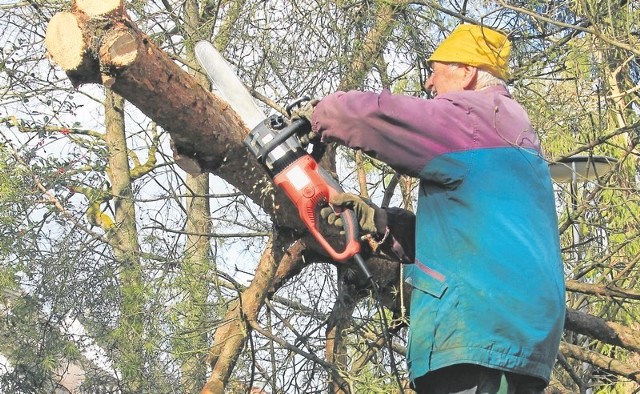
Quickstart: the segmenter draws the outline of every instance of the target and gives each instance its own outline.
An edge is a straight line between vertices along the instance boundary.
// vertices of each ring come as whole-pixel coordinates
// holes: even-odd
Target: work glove
[[[373,234],[384,233],[386,228],[386,212],[368,200],[358,195],[347,193],[339,193],[331,198],[329,202],[333,205],[340,208],[353,210],[357,218],[361,232],[367,234]],[[321,209],[320,213],[321,217],[329,223],[342,229],[344,225],[340,216],[335,213],[331,207],[326,207]]]
[[[311,99],[303,104],[303,105],[291,110],[290,118],[292,121],[298,119],[304,119],[311,123],[312,115],[316,105],[319,103],[320,99]]]
[[[290,120],[293,121],[300,119],[304,119],[311,124],[312,115],[316,105],[321,101],[317,99],[313,99],[308,101],[303,105],[292,110],[290,116]],[[309,131],[299,136],[300,143],[304,146],[306,146],[310,143],[313,143],[319,140],[319,135],[313,131]]]

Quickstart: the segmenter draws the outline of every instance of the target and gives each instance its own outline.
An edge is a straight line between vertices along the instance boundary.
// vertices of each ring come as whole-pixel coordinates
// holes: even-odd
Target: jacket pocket
[[[415,264],[404,266],[404,280],[413,287],[434,297],[441,298],[447,289],[448,287],[445,276],[439,272],[433,269],[416,259]]]

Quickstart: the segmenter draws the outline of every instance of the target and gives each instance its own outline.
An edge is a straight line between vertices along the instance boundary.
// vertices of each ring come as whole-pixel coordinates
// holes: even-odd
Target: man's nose
[[[432,73],[426,81],[425,80],[424,86],[423,86],[426,91],[431,92],[433,91],[434,84],[433,81],[433,75]]]

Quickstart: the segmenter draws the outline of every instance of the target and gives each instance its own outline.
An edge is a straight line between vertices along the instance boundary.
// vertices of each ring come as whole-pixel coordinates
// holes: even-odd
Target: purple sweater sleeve
[[[385,162],[400,172],[416,177],[427,163],[433,158],[447,151],[455,150],[454,146],[470,138],[470,134],[465,135],[441,132],[452,127],[451,122],[460,119],[460,124],[464,119],[465,109],[449,100],[443,99],[426,100],[410,96],[394,95],[388,90],[383,90],[380,94],[360,91],[337,92],[323,98],[316,107],[312,119],[312,130],[321,135],[324,142],[337,142],[354,149],[360,149],[371,156]],[[461,124],[453,128],[471,130],[468,126]]]
[[[379,93],[354,91],[333,93],[323,98],[315,108],[312,118],[312,130],[321,135],[323,142],[336,142],[354,149],[358,149],[388,164],[399,172],[419,178],[421,172],[433,158],[450,152],[511,144],[526,147],[538,148],[538,143],[523,110],[509,95],[506,89],[501,87],[492,87],[476,92],[468,91],[445,94],[429,100],[403,95],[394,95],[386,89]]]

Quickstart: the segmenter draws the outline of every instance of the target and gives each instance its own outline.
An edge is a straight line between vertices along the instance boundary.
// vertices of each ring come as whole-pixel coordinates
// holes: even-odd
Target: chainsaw
[[[345,238],[345,245],[343,251],[337,251],[327,240],[321,232],[318,218],[320,209],[327,205],[331,197],[344,191],[338,182],[325,170],[318,163],[300,142],[299,137],[311,131],[311,124],[305,119],[290,120],[282,115],[265,116],[230,66],[214,47],[207,41],[200,41],[194,46],[196,57],[220,95],[230,104],[251,130],[243,143],[265,168],[277,187],[282,189],[298,210],[299,217],[316,240],[332,259],[338,262],[346,262],[353,258],[368,281],[372,279],[365,262],[360,254],[361,246],[358,231],[358,219],[352,209],[347,209],[337,212],[342,219]],[[286,111],[289,116],[293,108],[302,104],[307,98],[297,100],[286,107]]]

